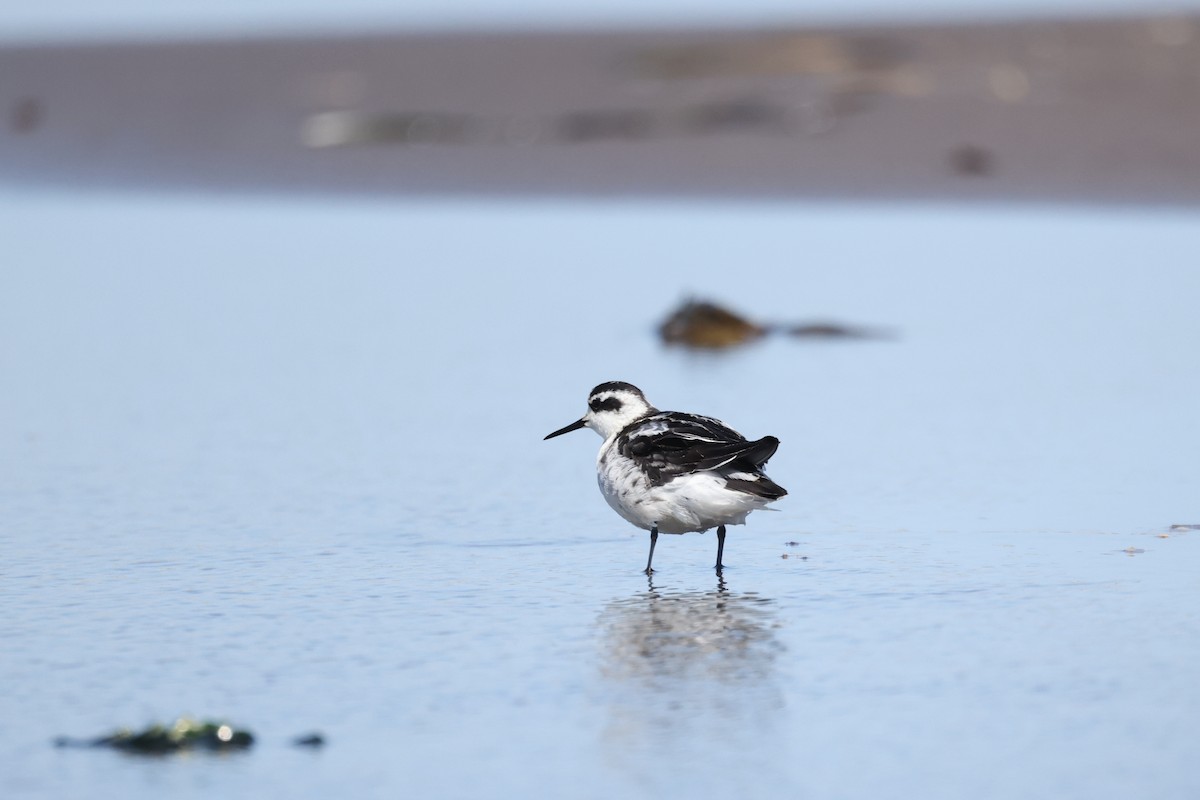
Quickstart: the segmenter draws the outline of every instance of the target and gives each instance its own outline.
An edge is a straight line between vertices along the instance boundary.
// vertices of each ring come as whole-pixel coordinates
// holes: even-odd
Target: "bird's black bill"
[[[585,427],[585,419],[581,419],[551,433],[544,437],[544,441]]]

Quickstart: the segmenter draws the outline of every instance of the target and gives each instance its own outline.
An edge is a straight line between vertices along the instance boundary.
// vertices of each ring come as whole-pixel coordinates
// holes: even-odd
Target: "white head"
[[[581,419],[546,436],[546,440],[585,427],[590,428],[606,439],[618,432],[636,420],[657,410],[649,404],[641,390],[631,384],[623,382],[605,382],[592,389],[588,399],[589,410]]]

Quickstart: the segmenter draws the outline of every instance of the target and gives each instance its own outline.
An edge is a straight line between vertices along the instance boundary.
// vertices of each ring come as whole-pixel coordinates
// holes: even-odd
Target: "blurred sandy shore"
[[[908,198],[1190,204],[1200,200],[1200,45],[1195,17],[1145,17],[900,27],[363,34],[316,38],[23,45],[0,50],[0,179],[7,182],[263,191],[396,193]]]

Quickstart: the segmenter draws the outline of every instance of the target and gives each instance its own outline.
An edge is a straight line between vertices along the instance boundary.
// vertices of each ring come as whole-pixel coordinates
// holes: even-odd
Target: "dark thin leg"
[[[650,576],[654,571],[651,566],[655,547],[658,536],[657,526],[654,526],[650,533],[650,547],[647,565],[643,573]]]
[[[718,548],[715,569],[720,573],[723,569],[722,557],[726,534],[726,529],[724,525],[720,525],[717,530]]]

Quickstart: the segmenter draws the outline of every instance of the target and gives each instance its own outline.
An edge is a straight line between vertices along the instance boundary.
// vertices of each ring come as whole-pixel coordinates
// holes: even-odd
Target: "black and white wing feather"
[[[654,483],[661,485],[679,476],[702,471],[714,472],[725,478],[729,488],[772,499],[786,495],[786,491],[762,474],[761,470],[779,446],[779,440],[771,435],[752,442],[714,418],[678,412],[658,412],[637,420],[618,435],[614,446],[621,455],[634,461]]]

